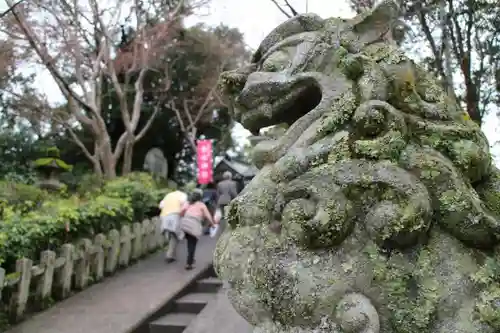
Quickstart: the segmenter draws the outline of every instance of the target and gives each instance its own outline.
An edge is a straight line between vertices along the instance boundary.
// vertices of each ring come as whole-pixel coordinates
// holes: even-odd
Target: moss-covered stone
[[[56,147],[51,147],[45,150],[45,156],[35,160],[33,163],[35,168],[39,172],[40,176],[39,186],[44,189],[48,190],[61,191],[65,191],[65,185],[59,181],[59,177],[60,173],[70,171],[72,170],[72,166],[66,163],[60,159],[60,150]]]
[[[434,77],[409,59],[395,46],[388,33],[398,18],[397,8],[392,1],[384,1],[375,9],[351,20],[334,18],[325,20],[313,14],[299,15],[280,25],[263,41],[250,66],[221,76],[223,89],[235,106],[244,126],[255,132],[261,127],[285,122],[290,125],[284,136],[256,145],[254,157],[262,170],[230,205],[227,216],[231,229],[220,238],[215,255],[216,271],[231,287],[227,294],[235,308],[262,333],[492,333],[500,331],[500,172],[492,164],[487,141],[480,129],[446,94]]]

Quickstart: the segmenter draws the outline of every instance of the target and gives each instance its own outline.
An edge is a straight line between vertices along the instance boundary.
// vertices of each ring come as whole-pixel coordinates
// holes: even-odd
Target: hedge
[[[75,241],[84,237],[92,237],[98,233],[105,233],[114,228],[119,229],[123,225],[138,221],[156,214],[158,203],[162,196],[170,190],[158,189],[152,178],[146,174],[132,174],[127,177],[122,177],[105,183],[103,187],[88,195],[83,196],[57,197],[50,200],[43,201],[38,198],[30,204],[14,197],[10,201],[0,195],[0,199],[3,204],[3,218],[0,224],[0,266],[4,267],[9,273],[14,267],[17,259],[24,256],[35,260],[39,259],[40,252],[47,249],[57,250],[62,244]],[[30,195],[37,193],[47,199],[47,193],[37,192],[37,188],[29,186],[32,191]]]
[[[9,208],[24,213],[36,208],[47,198],[48,194],[47,192],[37,187],[29,185],[7,181],[0,181],[0,205],[2,209]]]
[[[150,175],[142,173],[133,173],[127,176],[115,179],[105,184],[103,188],[103,193],[112,198],[125,198],[129,201],[133,210],[133,218],[136,222],[142,220],[149,215],[150,211],[158,206],[157,198],[154,193],[156,189],[156,185],[153,179]]]

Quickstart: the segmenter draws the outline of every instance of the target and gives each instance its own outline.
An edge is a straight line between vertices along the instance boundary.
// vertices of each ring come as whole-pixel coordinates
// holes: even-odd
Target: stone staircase
[[[178,298],[174,299],[172,304],[167,313],[149,323],[149,333],[182,333],[186,328],[190,324],[209,302],[215,299],[219,290],[222,286],[222,281],[215,277],[215,273],[211,267],[206,274],[201,275],[192,285],[188,286],[186,292],[181,294]]]

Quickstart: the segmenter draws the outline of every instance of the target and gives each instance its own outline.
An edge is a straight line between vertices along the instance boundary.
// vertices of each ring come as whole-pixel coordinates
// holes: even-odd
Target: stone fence
[[[57,253],[49,250],[41,252],[40,263],[35,265],[33,259],[23,258],[18,260],[16,266],[16,272],[7,275],[4,269],[0,268],[0,302],[7,307],[10,318],[14,321],[20,321],[27,312],[41,310],[47,307],[55,300],[60,300],[70,296],[73,292],[82,290],[91,284],[98,282],[108,275],[112,274],[121,267],[126,267],[133,261],[165,245],[165,237],[162,237],[159,218],[123,226],[120,231],[112,229],[107,235],[101,234],[96,235],[93,240],[87,239],[82,239],[75,244],[64,244]]]

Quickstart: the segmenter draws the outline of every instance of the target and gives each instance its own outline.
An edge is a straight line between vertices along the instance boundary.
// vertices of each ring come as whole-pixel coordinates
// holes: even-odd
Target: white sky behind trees
[[[202,10],[187,20],[188,26],[201,22],[211,26],[215,26],[222,23],[228,26],[237,28],[245,35],[245,41],[249,47],[255,50],[263,38],[275,27],[286,19],[270,0],[253,0],[249,1],[239,0],[212,0],[210,7]],[[325,18],[335,16],[348,18],[354,16],[345,0],[309,0],[307,8],[309,12],[313,12]],[[46,70],[41,70],[35,82],[42,92],[46,94],[52,102],[57,103],[63,102],[63,98],[56,84]],[[500,122],[494,111],[483,119],[483,129],[491,144],[500,141],[500,134],[498,130]],[[234,140],[243,144],[250,133],[238,124],[233,131]],[[298,11],[306,12],[306,0],[288,0]],[[492,150],[497,165],[500,165],[500,145],[496,145]],[[5,0],[0,0],[0,11],[6,8]]]

